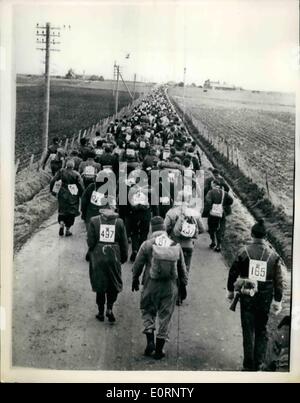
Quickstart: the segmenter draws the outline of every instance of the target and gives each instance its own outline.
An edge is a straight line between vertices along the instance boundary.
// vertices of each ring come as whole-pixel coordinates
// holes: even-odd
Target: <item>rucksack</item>
[[[172,241],[164,234],[156,239],[152,247],[152,262],[150,270],[150,278],[156,280],[169,280],[173,279],[176,280],[178,276],[177,271],[177,263],[180,257],[180,245],[176,244],[172,245]],[[160,244],[165,245],[167,246],[160,246]]]
[[[197,223],[194,217],[190,216],[186,216],[183,211],[182,211],[177,220],[174,227],[173,232],[176,237],[184,240],[187,239],[191,239],[196,237],[197,231]]]
[[[223,218],[224,209],[223,205],[225,194],[225,192],[222,188],[222,196],[221,203],[213,203],[212,207],[210,211],[210,215],[213,217]]]

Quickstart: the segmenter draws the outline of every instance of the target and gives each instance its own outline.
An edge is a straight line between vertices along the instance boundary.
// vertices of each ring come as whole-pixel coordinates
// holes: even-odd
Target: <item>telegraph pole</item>
[[[47,152],[48,144],[49,116],[50,100],[50,51],[55,51],[59,52],[61,50],[50,47],[53,45],[57,45],[61,43],[56,41],[58,37],[60,40],[60,27],[52,27],[48,21],[45,26],[36,25],[37,44],[43,47],[36,48],[38,50],[45,51],[45,72],[44,91],[43,114],[42,139],[42,143],[43,153]],[[63,28],[66,28],[65,24]],[[69,24],[69,29],[71,28]]]
[[[186,79],[186,67],[184,67],[184,75],[183,90],[183,108],[184,106],[183,110],[184,114],[183,113],[184,123],[185,121],[186,105],[185,102],[185,95]]]
[[[118,106],[119,90],[119,65],[117,65],[116,68],[116,84],[115,101],[115,114],[117,114],[118,110]]]
[[[133,100],[135,98],[136,86],[136,72],[134,75],[134,80],[133,95]]]

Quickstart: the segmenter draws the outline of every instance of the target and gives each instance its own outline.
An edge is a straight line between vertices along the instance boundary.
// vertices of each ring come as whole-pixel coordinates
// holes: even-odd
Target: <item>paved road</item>
[[[13,365],[30,367],[56,369],[145,370],[237,370],[241,369],[242,353],[242,339],[238,311],[234,314],[229,309],[224,297],[228,270],[221,255],[210,250],[208,235],[204,234],[197,242],[190,274],[187,299],[181,307],[177,307],[173,317],[169,343],[166,344],[167,357],[159,362],[142,356],[145,344],[139,307],[139,293],[131,293],[131,264],[123,265],[124,291],[120,294],[114,310],[117,320],[116,324],[100,323],[95,319],[96,309],[95,296],[90,287],[87,264],[84,259],[86,250],[85,227],[82,221],[78,218],[73,231],[73,237],[59,238],[56,217],[54,214],[24,246],[15,258],[14,267],[13,349]]]

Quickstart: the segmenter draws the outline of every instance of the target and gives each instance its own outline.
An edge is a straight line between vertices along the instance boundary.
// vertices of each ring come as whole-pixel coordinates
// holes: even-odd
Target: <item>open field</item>
[[[112,94],[112,83],[106,83],[107,88],[96,88],[96,84],[92,83],[90,89],[79,84],[65,83],[68,80],[52,80],[50,92],[49,142],[55,135],[62,139],[72,136],[80,130],[91,126],[99,121],[100,119],[114,114],[114,98]],[[15,159],[20,158],[20,167],[26,163],[33,153],[37,158],[41,153],[41,132],[43,117],[42,113],[43,97],[43,88],[42,79],[26,79],[26,84],[21,77],[22,85],[17,85],[16,120]],[[131,102],[131,98],[127,92],[121,91],[119,94],[119,109]]]
[[[238,148],[239,168],[249,177],[261,187],[266,188],[266,179],[267,177],[272,202],[276,205],[282,205],[288,215],[292,215],[293,203],[294,159],[295,125],[295,94],[267,93],[254,93],[250,91],[217,91],[209,90],[204,93],[202,89],[194,88],[185,88],[185,110],[189,112],[198,120],[217,143]],[[170,94],[182,109],[184,109],[183,88],[170,88]],[[226,154],[226,147],[224,146],[224,154]]]

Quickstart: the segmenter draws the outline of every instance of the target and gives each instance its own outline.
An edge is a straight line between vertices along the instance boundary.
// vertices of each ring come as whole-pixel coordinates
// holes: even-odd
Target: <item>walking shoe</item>
[[[85,259],[88,263],[90,261],[90,257],[89,250],[86,254]]]
[[[64,234],[64,226],[60,226],[59,232],[59,236],[63,236]]]
[[[132,252],[130,259],[131,262],[134,263],[136,258],[137,254],[136,252]]]
[[[156,338],[156,343],[155,354],[153,355],[154,359],[158,360],[163,358],[164,356],[165,358],[165,353],[163,352],[163,348],[165,343],[165,339],[160,338]]]
[[[69,230],[68,228],[66,231],[66,232],[65,236],[68,237],[68,236],[72,236],[72,234]]]
[[[152,333],[146,333],[147,341],[147,345],[145,350],[144,353],[145,356],[151,356],[154,351],[155,351],[154,335],[153,331]]]
[[[96,315],[96,317],[97,319],[102,322],[104,321],[104,315],[99,313]]]
[[[116,321],[115,317],[112,311],[111,310],[107,310],[106,312],[106,316],[111,323]]]
[[[214,251],[215,250],[217,252],[221,252],[221,249],[219,246],[215,247]]]
[[[216,245],[213,241],[209,246],[210,249],[214,249]]]

